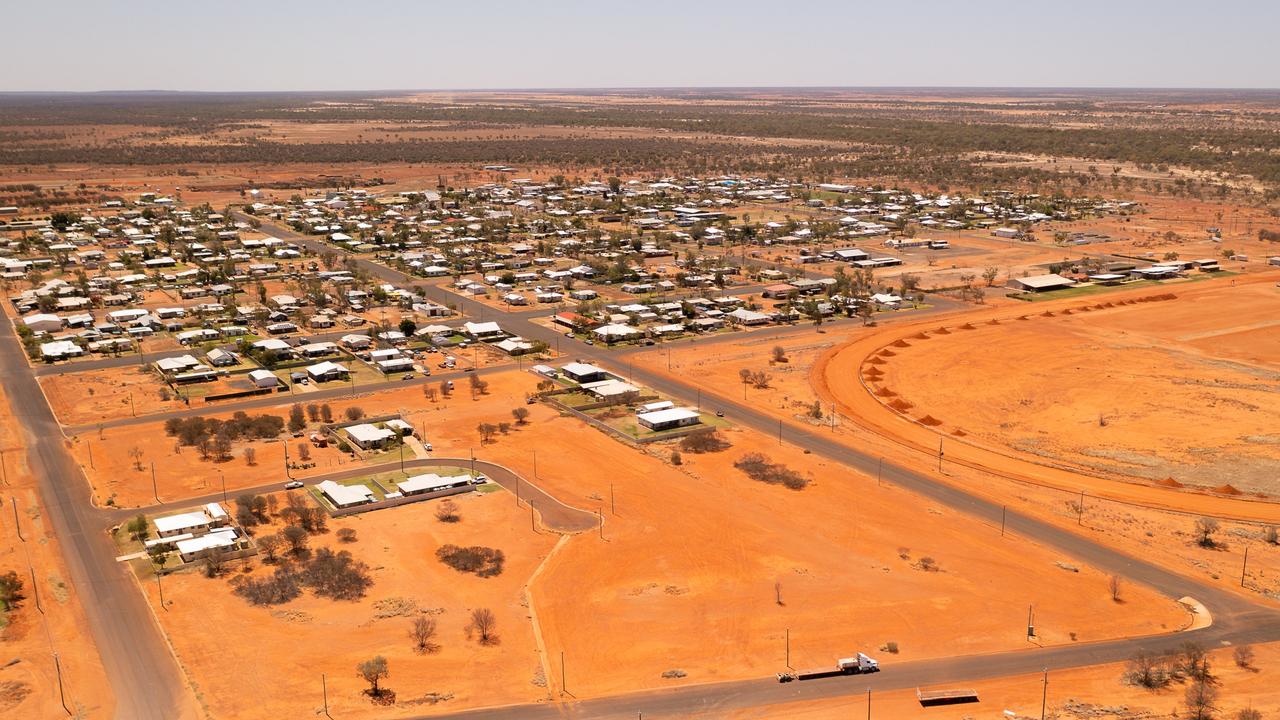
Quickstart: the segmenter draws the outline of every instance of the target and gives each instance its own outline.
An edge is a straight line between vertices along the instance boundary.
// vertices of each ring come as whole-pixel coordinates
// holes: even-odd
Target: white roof
[[[307,367],[306,370],[308,374],[314,377],[318,377],[329,373],[336,372],[343,374],[349,373],[347,368],[331,361],[324,361]]]
[[[575,362],[571,362],[562,366],[562,370],[567,373],[578,376],[595,374],[604,372],[602,369],[590,364]]]
[[[1072,285],[1076,283],[1070,279],[1057,274],[1048,274],[1042,275],[1019,278],[1018,282],[1023,285],[1030,288],[1036,288],[1053,287],[1063,285]]]
[[[327,480],[315,485],[320,491],[338,505],[356,504],[365,502],[373,496],[373,490],[362,484],[349,486],[341,485],[331,480]]]
[[[501,329],[497,322],[476,323],[472,322],[466,322],[463,327],[468,334],[479,335],[501,332]]]
[[[232,528],[225,528],[200,536],[177,541],[176,546],[179,553],[184,555],[214,548],[231,546],[236,543],[237,537],[236,531]]]
[[[627,336],[639,334],[640,331],[627,325],[617,324],[608,324],[595,329],[592,332],[597,335],[602,336]]]
[[[275,379],[276,376],[271,371],[263,369],[256,370],[253,370],[248,373],[249,377],[254,380],[267,379]]]
[[[607,397],[621,395],[634,392],[639,392],[640,388],[623,381],[615,379],[586,383],[580,386],[602,397]]]
[[[186,513],[157,517],[152,521],[158,533],[182,530],[193,528],[209,524],[212,519],[203,511],[193,511]]]
[[[396,436],[394,432],[384,428],[380,428],[368,423],[357,424],[346,428],[347,433],[354,439],[362,443],[375,442]]]
[[[697,411],[686,408],[670,408],[656,411],[637,414],[637,418],[651,424],[661,424],[691,418],[696,418],[701,416]]]
[[[433,473],[428,473],[410,477],[405,480],[396,483],[398,489],[403,493],[408,493],[418,491],[430,491],[450,485],[469,478],[468,476],[443,476]]]

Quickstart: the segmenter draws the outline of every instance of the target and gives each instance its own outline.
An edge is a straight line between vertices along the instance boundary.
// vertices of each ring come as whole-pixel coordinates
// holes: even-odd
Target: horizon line
[[[40,90],[0,90],[0,96],[25,95],[204,95],[227,94],[247,95],[258,94],[370,94],[519,92],[532,93],[603,91],[627,92],[646,91],[723,91],[732,90],[781,91],[790,90],[813,91],[853,90],[858,91],[991,91],[995,90],[1018,91],[1064,91],[1227,92],[1279,92],[1280,87],[1250,86],[1161,86],[1055,85],[744,85],[653,85],[504,87],[421,88],[313,89],[217,89],[207,90],[154,88],[150,89]]]

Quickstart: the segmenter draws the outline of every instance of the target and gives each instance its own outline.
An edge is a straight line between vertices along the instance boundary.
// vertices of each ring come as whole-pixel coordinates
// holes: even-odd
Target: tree
[[[17,609],[24,598],[23,592],[23,581],[14,570],[0,575],[0,610],[8,610]]]
[[[139,514],[130,520],[126,527],[132,539],[137,540],[145,539],[149,533],[148,530],[148,522],[144,514]]]
[[[439,395],[437,388],[426,384],[422,385],[424,397],[430,402],[436,402]]]
[[[357,532],[354,528],[345,527],[338,530],[337,529],[336,536],[339,541],[345,543],[354,543],[357,539]]]
[[[1235,720],[1262,720],[1263,716],[1259,710],[1250,707],[1239,710],[1235,716]]]
[[[414,619],[411,631],[414,642],[415,650],[420,653],[430,653],[435,652],[440,648],[433,640],[437,633],[437,622],[434,618],[420,617]]]
[[[451,395],[453,388],[451,382],[443,379],[439,384],[439,392],[443,398],[448,399]]]
[[[306,421],[304,409],[301,404],[295,403],[289,409],[288,430],[292,433],[298,433],[305,429],[306,425]]]
[[[1184,700],[1189,720],[1211,720],[1216,716],[1218,691],[1206,678],[1197,678],[1190,683],[1184,692]]]
[[[389,670],[387,660],[380,655],[357,664],[357,674],[371,685],[367,693],[373,697],[380,697],[383,691],[379,687],[379,681],[389,677]]]
[[[414,334],[417,328],[416,322],[410,318],[405,317],[399,323],[399,331],[407,337],[412,337]]]
[[[143,466],[141,460],[145,452],[138,446],[134,446],[128,451],[128,455],[132,458],[134,466],[137,471],[143,471]]]
[[[438,521],[448,523],[455,523],[460,521],[460,517],[457,504],[453,500],[445,498],[437,507],[435,514]]]
[[[986,282],[988,287],[994,286],[999,271],[996,266],[987,266],[982,273],[982,277]]]
[[[1240,645],[1235,647],[1233,654],[1233,660],[1238,667],[1245,669],[1250,669],[1253,665],[1255,654],[1251,646],[1247,645]]]
[[[307,418],[312,422],[318,422],[320,419],[320,407],[314,403],[309,403],[306,407]]]
[[[682,465],[682,456],[678,450],[673,449],[670,456],[670,461],[672,465],[677,466]]]
[[[252,466],[256,466],[256,450],[253,446],[248,446],[243,449],[242,453],[247,465]]]
[[[306,462],[311,459],[311,444],[308,442],[298,442],[296,446],[298,456],[301,461]]]
[[[204,558],[204,563],[203,567],[206,577],[210,578],[214,578],[222,574],[225,567],[225,556],[222,550],[218,548],[210,548]]]
[[[281,532],[284,540],[289,546],[290,551],[296,555],[302,555],[307,549],[309,536],[305,529],[296,525],[291,525],[284,528]]]
[[[320,406],[320,411],[322,422],[326,424],[331,424],[334,420],[332,409],[327,403]]]
[[[1109,589],[1112,601],[1114,602],[1120,602],[1121,586],[1121,581],[1118,575],[1112,575],[1109,579]]]
[[[1156,654],[1146,651],[1140,651],[1129,660],[1123,677],[1124,681],[1132,685],[1138,686],[1149,689],[1157,689],[1165,687],[1170,682],[1170,673],[1164,662]]]
[[[358,406],[350,406],[345,409],[344,414],[347,420],[354,422],[359,420],[365,416],[365,414],[362,408]]]
[[[477,431],[480,436],[482,445],[490,443],[498,430],[497,426],[491,423],[480,423],[477,427]]]
[[[1195,525],[1195,530],[1197,537],[1197,542],[1201,547],[1210,548],[1215,548],[1217,544],[1213,537],[1214,533],[1219,529],[1219,524],[1216,519],[1207,517],[1201,517],[1196,520]]]
[[[531,414],[527,407],[517,407],[510,412],[516,421],[516,424],[521,425],[527,424],[528,418]]]
[[[255,542],[258,548],[263,554],[264,562],[273,563],[277,560],[277,554],[283,542],[281,536],[277,534],[272,534],[256,538]]]
[[[496,618],[491,610],[484,608],[475,608],[470,615],[470,623],[466,629],[468,638],[475,635],[479,643],[483,645],[490,645],[497,644],[498,640],[496,633]]]
[[[776,363],[785,363],[789,361],[784,347],[780,345],[773,346],[771,362]]]

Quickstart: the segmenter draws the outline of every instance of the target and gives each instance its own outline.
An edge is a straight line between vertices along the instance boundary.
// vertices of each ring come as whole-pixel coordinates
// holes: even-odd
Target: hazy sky
[[[1280,16],[1278,0],[1054,0],[875,1],[847,0],[699,1],[552,0],[515,2],[488,0],[207,1],[31,0],[6,4],[0,48],[0,90],[287,90],[710,86],[947,86],[1280,87],[1280,58],[1273,43]]]

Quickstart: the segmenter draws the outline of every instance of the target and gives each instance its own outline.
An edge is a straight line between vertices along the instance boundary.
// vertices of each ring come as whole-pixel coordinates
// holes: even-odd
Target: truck
[[[834,667],[828,666],[799,671],[789,671],[777,673],[778,682],[790,682],[794,680],[809,680],[842,675],[878,672],[880,668],[877,661],[863,653],[859,652],[855,656],[838,659]]]

